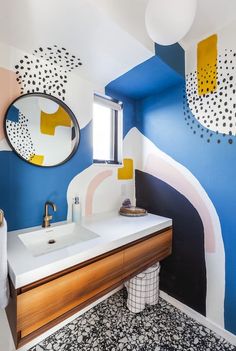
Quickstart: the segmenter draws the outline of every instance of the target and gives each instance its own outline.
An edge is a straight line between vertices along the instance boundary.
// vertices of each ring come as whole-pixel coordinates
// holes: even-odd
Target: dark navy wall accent
[[[184,51],[177,45],[165,47],[156,46],[156,53],[159,57],[150,59],[109,84],[110,93],[123,94],[134,100],[136,115],[135,126],[162,151],[187,168],[200,183],[205,190],[213,204],[219,217],[224,244],[225,254],[225,328],[236,335],[236,281],[235,277],[236,261],[235,251],[236,247],[236,183],[235,179],[236,169],[235,157],[236,153],[236,147],[235,136],[231,135],[227,137],[214,132],[201,125],[184,102],[185,94],[185,80],[183,75],[184,59]],[[183,289],[187,286],[182,281]],[[169,65],[175,68],[171,71]],[[189,242],[190,249],[191,253],[191,242]],[[191,301],[186,296],[186,301]],[[198,235],[202,235],[200,230]],[[182,214],[180,210],[180,219]]]
[[[183,48],[177,43],[175,43],[175,44],[167,46],[163,46],[158,44],[155,44],[155,51],[156,55],[160,57],[163,61],[171,67],[177,72],[184,78],[185,78],[185,52]]]
[[[136,121],[138,129],[147,137],[159,148],[175,160],[187,168],[198,180],[207,193],[216,209],[220,221],[225,251],[225,328],[230,331],[236,334],[236,305],[235,301],[236,291],[236,281],[235,277],[236,257],[234,248],[236,248],[236,237],[235,233],[236,223],[236,184],[235,180],[236,168],[235,156],[236,154],[236,143],[230,144],[226,141],[219,144],[217,141],[219,137],[217,133],[211,132],[211,143],[207,144],[201,136],[206,129],[191,115],[191,120],[200,127],[196,127],[197,133],[187,125],[183,111],[183,83],[161,94],[151,96],[136,103],[137,119]]]
[[[197,211],[185,197],[173,188],[164,182],[146,173],[136,170],[136,196],[137,206],[145,208],[151,213],[173,218],[173,250],[172,255],[163,261],[161,265],[160,282],[161,289],[170,295],[204,315],[206,312],[206,273],[204,247],[204,232],[201,219]]]
[[[66,163],[57,167],[48,168],[38,167],[29,164],[20,159],[14,152],[4,151],[0,152],[0,162],[1,166],[0,179],[0,207],[4,210],[8,224],[8,229],[12,230],[41,225],[44,207],[44,203],[48,200],[54,201],[57,206],[57,211],[53,215],[53,222],[66,220],[67,216],[67,200],[66,196],[69,183],[76,175],[92,164],[92,127],[90,122],[86,127],[81,130],[81,136],[79,148],[73,157]]]

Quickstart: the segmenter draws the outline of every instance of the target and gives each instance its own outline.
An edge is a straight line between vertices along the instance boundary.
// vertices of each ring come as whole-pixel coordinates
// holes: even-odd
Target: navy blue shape
[[[19,112],[18,108],[17,108],[13,105],[11,105],[7,112],[7,120],[14,122],[17,122],[15,123],[19,122]]]
[[[167,64],[171,67],[184,78],[185,78],[185,52],[183,48],[178,43],[174,43],[176,44],[166,46],[158,45],[160,44],[155,44],[155,52],[158,57],[159,57]]]
[[[156,46],[156,57],[150,59],[113,81],[106,87],[111,96],[127,96],[133,106],[130,111],[135,111],[134,118],[132,113],[132,117],[127,124],[130,127],[135,126],[160,149],[192,172],[206,191],[215,207],[220,220],[225,251],[225,284],[225,328],[236,334],[236,305],[235,301],[236,291],[236,281],[235,277],[236,257],[235,253],[236,241],[235,229],[236,225],[236,189],[235,184],[236,164],[235,160],[236,148],[236,137],[232,135],[226,135],[214,132],[201,125],[193,115],[187,106],[183,110],[183,104],[186,97],[183,98],[184,84],[184,52],[179,44],[167,47]],[[129,119],[128,113],[125,118]]]
[[[225,251],[225,328],[231,332],[236,333],[236,306],[235,302],[236,290],[236,281],[235,277],[236,257],[234,247],[236,247],[236,237],[235,233],[236,223],[236,188],[235,184],[236,166],[235,158],[236,150],[236,136],[223,136],[222,134],[211,131],[202,126],[192,114],[190,110],[186,111],[189,117],[189,127],[185,120],[186,116],[183,110],[183,92],[184,84],[181,84],[173,88],[160,94],[149,97],[136,103],[137,118],[136,121],[138,129],[160,149],[189,170],[198,180],[207,193],[215,207],[220,221]],[[228,141],[229,137],[234,141],[231,145]],[[221,143],[216,142],[220,137]],[[210,142],[206,143],[209,137]]]
[[[171,218],[173,219],[173,238],[172,255],[161,262],[160,284],[160,288],[167,293],[202,314],[206,315],[206,274],[204,244],[204,231],[201,219],[197,211],[187,199],[176,190],[164,182],[146,173],[137,170],[135,174],[136,190],[136,196],[137,206],[145,208],[151,213]]]

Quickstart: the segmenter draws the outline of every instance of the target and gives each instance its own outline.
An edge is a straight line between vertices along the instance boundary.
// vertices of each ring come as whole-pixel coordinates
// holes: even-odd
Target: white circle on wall
[[[146,10],[145,19],[146,27],[148,34],[155,43],[162,45],[170,45],[175,43],[182,39],[187,33],[192,25],[195,16],[197,4],[197,0],[149,0]]]

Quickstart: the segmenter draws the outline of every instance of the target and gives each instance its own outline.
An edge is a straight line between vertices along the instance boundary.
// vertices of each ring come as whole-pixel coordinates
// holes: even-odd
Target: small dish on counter
[[[122,206],[119,211],[119,214],[123,216],[130,217],[140,217],[145,216],[149,213],[146,210],[138,207],[133,206],[127,207]]]

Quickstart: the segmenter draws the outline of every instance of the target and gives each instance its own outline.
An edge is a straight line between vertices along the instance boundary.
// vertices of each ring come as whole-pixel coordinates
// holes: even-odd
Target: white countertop
[[[19,288],[50,275],[112,250],[153,233],[168,227],[172,225],[172,220],[167,218],[151,214],[143,217],[127,217],[121,216],[116,212],[110,212],[83,218],[81,225],[78,225],[75,230],[86,235],[86,231],[92,231],[100,236],[87,241],[77,243],[73,245],[45,254],[36,257],[31,254],[18,237],[19,234],[26,233],[33,229],[33,228],[8,232],[8,263],[10,276],[15,288]]]

